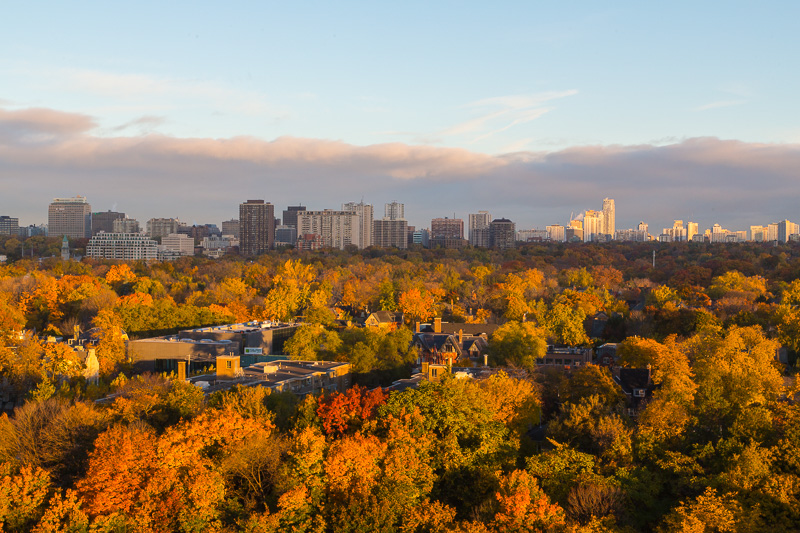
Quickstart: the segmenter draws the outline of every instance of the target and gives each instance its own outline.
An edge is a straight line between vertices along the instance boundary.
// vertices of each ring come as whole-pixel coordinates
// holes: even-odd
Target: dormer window
[[[645,397],[645,389],[634,389],[633,394],[634,397],[638,397],[641,398]]]

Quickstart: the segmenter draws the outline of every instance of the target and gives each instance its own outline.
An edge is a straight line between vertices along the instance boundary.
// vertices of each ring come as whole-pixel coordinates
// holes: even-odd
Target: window
[[[639,397],[641,398],[645,397],[645,390],[643,389],[634,389],[633,394],[635,397]]]
[[[227,362],[226,360],[226,368],[228,369],[232,369],[232,361],[228,360]]]

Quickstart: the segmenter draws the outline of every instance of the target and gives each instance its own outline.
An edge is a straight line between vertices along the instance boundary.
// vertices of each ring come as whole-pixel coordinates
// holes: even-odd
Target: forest
[[[0,531],[498,532],[535,531],[603,532],[800,531],[800,412],[796,365],[800,344],[800,248],[795,245],[680,243],[530,244],[502,252],[483,249],[277,251],[254,259],[188,257],[172,262],[62,261],[51,257],[58,244],[42,238],[34,258],[12,256],[0,269],[0,394],[5,410],[0,425]],[[303,322],[284,348],[288,358],[350,361],[357,384],[346,392],[302,397],[243,386],[209,395],[170,374],[136,374],[126,353],[125,338],[145,338],[193,327],[254,319]],[[415,324],[435,319],[499,325],[489,342],[489,365],[502,370],[483,380],[446,378],[388,394],[380,386],[409,375],[417,355],[410,345]],[[653,394],[634,414],[607,366],[589,365],[568,371],[536,365],[547,345],[596,347],[616,342],[619,367],[650,370]],[[100,381],[86,380],[82,361],[68,345],[46,341],[77,331],[96,330]],[[402,311],[406,325],[390,331],[357,327],[358,317],[377,310]],[[606,322],[596,336],[586,326],[600,315]],[[18,250],[19,243],[0,242],[0,250]]]

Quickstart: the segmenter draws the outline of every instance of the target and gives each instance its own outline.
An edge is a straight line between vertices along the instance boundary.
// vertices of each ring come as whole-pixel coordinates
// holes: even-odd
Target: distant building
[[[366,248],[373,245],[373,206],[369,204],[364,204],[363,201],[358,203],[353,202],[347,203],[342,205],[342,210],[355,213],[359,216],[357,225],[354,229],[350,243],[356,245],[360,249]]]
[[[298,242],[302,239],[308,240],[305,235],[318,235],[323,247],[343,249],[350,244],[359,246],[360,224],[360,215],[354,211],[345,211],[325,210],[323,211],[302,211],[298,213],[297,224]],[[308,243],[303,243],[304,247],[307,244],[314,246],[313,240]]]
[[[234,248],[239,246],[239,240],[231,235],[224,235],[222,236],[212,236],[206,237],[202,240],[201,245],[204,255],[213,258],[218,258],[223,256]]]
[[[594,242],[603,241],[607,240],[603,237],[605,234],[604,215],[602,211],[588,210],[584,213],[583,224],[583,242]]]
[[[221,231],[222,235],[230,235],[238,239],[240,236],[240,224],[238,219],[232,219],[227,221],[223,221],[221,225],[222,229]]]
[[[427,249],[430,245],[430,234],[428,229],[420,229],[414,231],[412,238],[412,243],[416,245],[420,245]]]
[[[140,225],[137,220],[125,217],[126,218],[119,218],[112,221],[113,233],[140,233]]]
[[[394,202],[385,204],[384,219],[387,220],[405,220],[404,213],[404,203]]]
[[[476,214],[469,214],[468,218],[469,226],[469,245],[477,247],[489,247],[490,243],[489,234],[489,226],[492,219],[490,213],[487,211],[480,211]]]
[[[514,248],[516,241],[516,236],[515,223],[510,220],[503,218],[493,220],[490,224],[490,246],[494,248],[503,249],[507,249]]]
[[[158,243],[141,234],[107,233],[100,233],[91,238],[86,249],[86,256],[100,259],[135,260],[158,260]]]
[[[275,247],[284,246],[295,246],[297,239],[297,230],[295,225],[281,225],[276,227],[275,234]]]
[[[464,231],[463,219],[446,218],[436,218],[431,220],[431,238],[434,239],[440,238],[459,239],[463,239]]]
[[[566,241],[570,242],[579,241],[577,242],[583,241],[584,233],[583,228],[583,224],[582,220],[574,219],[570,221],[568,226],[565,231],[566,235],[565,236]]]
[[[307,233],[299,236],[296,242],[296,249],[303,251],[316,251],[326,247],[320,234]]]
[[[112,211],[110,209],[109,211],[92,213],[91,222],[91,234],[95,235],[100,232],[112,233],[114,230],[113,222],[118,219],[122,219],[126,218],[125,213]]]
[[[194,247],[195,243],[194,239],[186,235],[174,233],[163,237],[162,238],[160,249],[163,260],[164,259],[172,259],[176,257],[194,255]]]
[[[19,219],[14,217],[4,216],[0,216],[0,235],[12,235],[16,236],[19,235]]]
[[[546,227],[547,234],[550,241],[559,242],[564,242],[566,237],[565,227],[557,224],[555,225],[551,225]]]
[[[283,217],[282,221],[284,226],[292,226],[297,228],[297,213],[303,211],[307,210],[306,206],[300,205],[294,206],[288,206],[287,209],[283,211]]]
[[[256,256],[264,253],[273,248],[275,223],[273,205],[262,200],[249,200],[240,205],[239,217],[240,225],[240,254],[246,256]]]
[[[530,242],[543,242],[549,240],[549,234],[547,230],[531,229],[527,230],[518,230],[516,233],[516,241],[525,243]]]
[[[50,236],[61,236],[65,235],[70,238],[87,238],[91,236],[91,207],[85,197],[79,196],[68,198],[55,198],[49,206],[48,213],[48,227]]]
[[[610,239],[613,239],[615,232],[615,203],[614,199],[606,198],[603,201],[603,207],[602,232],[604,235],[608,235]]]
[[[408,237],[407,232],[407,220],[396,220],[384,219],[373,221],[373,233],[375,246],[387,248],[392,247],[403,249],[407,248]]]
[[[163,237],[172,234],[178,233],[181,223],[177,218],[152,218],[146,222],[146,232],[148,237],[153,238]]]

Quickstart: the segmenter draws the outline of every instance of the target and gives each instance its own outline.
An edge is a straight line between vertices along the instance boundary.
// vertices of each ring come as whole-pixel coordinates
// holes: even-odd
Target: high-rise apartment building
[[[85,197],[79,196],[70,198],[55,198],[49,206],[48,215],[48,232],[50,236],[66,236],[70,238],[86,238],[91,236],[91,207]]]
[[[402,219],[395,219],[383,218],[385,219],[373,221],[373,231],[374,245],[380,247],[394,247],[406,250],[408,241],[408,225],[406,220]]]
[[[788,242],[791,235],[794,235],[800,233],[800,231],[798,228],[798,224],[790,222],[789,220],[784,220],[778,223],[778,241],[782,243]]]
[[[103,232],[92,237],[87,245],[86,252],[87,256],[94,258],[125,260],[133,261],[138,260],[153,260],[158,259],[158,243],[142,234],[118,233],[107,233]]]
[[[509,249],[515,247],[516,234],[515,223],[510,220],[503,218],[493,220],[490,224],[489,230],[490,236],[490,246],[494,248],[503,249]]]
[[[476,214],[469,214],[468,218],[469,230],[469,244],[476,247],[486,247],[490,246],[489,227],[492,219],[490,213],[487,211],[480,211]]]
[[[239,210],[240,232],[240,254],[246,256],[253,256],[265,253],[272,248],[274,240],[274,234],[275,222],[273,205],[262,200],[248,200],[240,205]]]
[[[308,240],[303,236],[310,235],[320,235],[321,246],[343,249],[347,246],[353,244],[358,245],[356,239],[354,243],[354,237],[357,239],[360,229],[360,215],[353,211],[345,211],[326,210],[322,211],[302,211],[297,214],[297,229],[298,243],[303,239]]]
[[[606,198],[603,201],[603,207],[602,212],[603,216],[602,223],[602,229],[601,233],[611,236],[612,239],[615,234],[615,203],[614,199]]]
[[[605,233],[604,216],[603,212],[592,210],[586,210],[583,221],[583,242],[592,242],[605,240]]]
[[[118,219],[125,219],[127,214],[110,210],[105,212],[98,212],[92,213],[91,224],[91,231],[92,235],[95,235],[101,231],[108,233],[114,232],[113,222]]]
[[[464,228],[463,219],[448,218],[446,217],[432,219],[431,224],[430,235],[431,239],[443,238],[456,239],[463,239]]]
[[[765,227],[760,225],[750,226],[750,240],[757,242],[763,242],[765,235]]]
[[[294,206],[288,206],[286,210],[283,211],[282,225],[287,226],[292,226],[297,228],[297,213],[303,211],[307,211],[306,206],[300,205]]]
[[[221,231],[222,235],[229,235],[234,237],[237,239],[239,238],[240,228],[239,220],[235,219],[232,219],[227,221],[223,221],[221,225],[222,229]]]
[[[404,204],[394,201],[394,202],[385,204],[384,220],[405,220],[404,213]]]
[[[178,231],[181,226],[181,222],[175,218],[152,218],[146,222],[146,230],[147,236],[151,238],[164,237],[171,234],[178,233]]]
[[[127,218],[120,218],[113,221],[112,226],[114,233],[140,233],[140,225],[137,220],[125,217]]]
[[[19,235],[19,222],[18,218],[14,217],[4,216],[0,216],[0,235],[12,235],[16,236]]]
[[[564,226],[556,224],[557,225],[551,225],[546,227],[547,234],[550,241],[559,242],[564,242],[565,240],[566,234]]]
[[[699,227],[698,223],[694,222],[687,222],[686,230],[687,232],[687,241],[691,242],[695,235],[699,234]]]
[[[364,204],[363,201],[358,203],[353,202],[347,203],[342,205],[342,211],[349,211],[357,214],[359,218],[357,227],[353,235],[351,243],[359,247],[359,249],[367,248],[373,244],[373,239],[372,235],[373,227],[373,206],[369,204]]]

